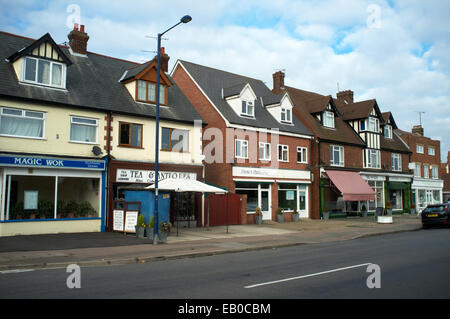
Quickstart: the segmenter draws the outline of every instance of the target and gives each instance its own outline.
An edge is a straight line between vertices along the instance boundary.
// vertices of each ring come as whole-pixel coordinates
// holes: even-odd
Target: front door
[[[261,210],[263,214],[263,220],[270,220],[272,219],[270,205],[270,196],[269,189],[261,189],[260,194],[261,206]]]

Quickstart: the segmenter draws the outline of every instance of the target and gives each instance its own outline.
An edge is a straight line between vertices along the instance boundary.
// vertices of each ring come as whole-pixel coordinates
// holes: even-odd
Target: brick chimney
[[[273,88],[272,92],[275,94],[278,94],[282,92],[285,88],[284,83],[285,74],[283,71],[279,71],[273,74]]]
[[[168,73],[169,63],[170,57],[165,52],[165,48],[163,47],[161,47],[161,70],[166,73]]]
[[[337,100],[344,104],[352,104],[354,101],[354,92],[351,90],[347,90],[345,91],[341,91],[337,93]]]
[[[78,24],[75,24],[73,30],[68,34],[69,44],[71,49],[73,53],[84,55],[88,54],[87,53],[87,43],[89,39],[88,35],[85,31],[85,26],[83,25],[80,26],[80,30],[78,30]]]
[[[421,136],[424,136],[424,130],[422,126],[420,125],[415,125],[414,127],[413,125],[412,132],[413,134],[417,134]]]

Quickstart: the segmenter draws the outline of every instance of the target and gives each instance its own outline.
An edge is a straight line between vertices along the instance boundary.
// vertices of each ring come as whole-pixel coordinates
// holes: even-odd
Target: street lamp
[[[193,17],[187,15],[182,17],[179,22],[165,31],[158,34],[157,43],[157,74],[156,97],[156,123],[155,146],[155,198],[154,221],[154,234],[153,243],[158,244],[159,217],[158,208],[158,204],[159,194],[158,189],[159,167],[159,124],[160,94],[160,89],[161,55],[161,39],[163,35],[177,26],[182,23],[187,23],[191,21]]]

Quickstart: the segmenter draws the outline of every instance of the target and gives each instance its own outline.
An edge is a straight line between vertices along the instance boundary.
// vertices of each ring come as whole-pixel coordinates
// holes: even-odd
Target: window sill
[[[124,148],[135,149],[139,150],[143,150],[145,149],[141,146],[124,145],[123,145],[119,145],[116,147]]]
[[[36,137],[20,136],[10,135],[4,134],[0,134],[0,138],[1,137],[18,138],[27,139],[40,140],[45,141],[48,139],[41,137]]]
[[[63,86],[54,86],[40,83],[34,82],[23,81],[19,81],[19,84],[26,85],[43,88],[50,89],[58,90],[59,91],[68,92],[67,88]]]
[[[90,142],[74,141],[70,140],[69,143],[76,144],[92,145],[97,145],[98,147],[99,143],[95,142]]]
[[[176,153],[185,154],[190,154],[190,152],[188,151],[177,151],[162,149],[159,151],[164,152]]]

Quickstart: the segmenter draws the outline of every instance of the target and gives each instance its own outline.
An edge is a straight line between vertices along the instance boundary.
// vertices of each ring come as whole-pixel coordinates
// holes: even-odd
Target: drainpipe
[[[110,205],[110,186],[109,188],[110,182],[110,169],[111,155],[110,151],[111,147],[111,128],[112,112],[108,112],[107,127],[107,141],[106,145],[107,151],[107,164],[106,171],[107,169],[106,176],[105,191],[106,195],[105,212],[105,223],[102,231],[106,231],[107,228]]]

